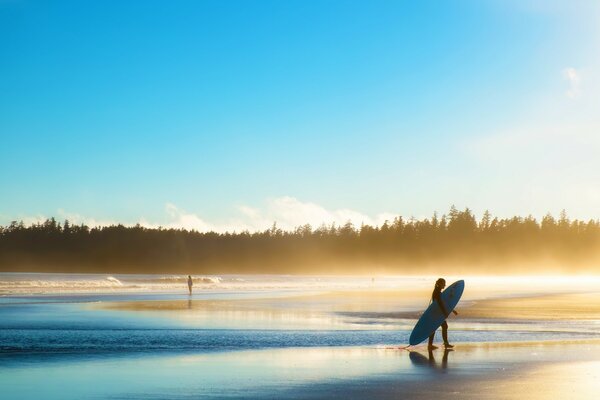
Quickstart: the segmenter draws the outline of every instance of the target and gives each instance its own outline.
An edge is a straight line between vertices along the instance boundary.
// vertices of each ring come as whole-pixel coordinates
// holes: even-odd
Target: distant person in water
[[[443,314],[447,319],[449,317],[449,313],[442,299],[441,294],[446,285],[445,279],[440,278],[436,281],[434,289],[432,293],[431,302],[435,300],[440,307]],[[455,347],[449,343],[447,333],[448,329],[448,325],[445,320],[441,325],[442,331],[442,335],[444,343],[444,348],[450,348]],[[438,348],[432,344],[436,333],[435,331],[429,336],[428,349],[432,350]],[[458,315],[457,311],[453,310],[452,312],[456,315]]]
[[[189,295],[193,295],[192,294],[193,281],[191,275],[188,275],[187,286],[188,284]]]

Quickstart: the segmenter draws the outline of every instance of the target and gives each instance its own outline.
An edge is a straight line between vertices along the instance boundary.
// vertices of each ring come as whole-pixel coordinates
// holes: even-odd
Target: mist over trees
[[[556,218],[548,214],[539,221],[531,216],[499,219],[486,212],[478,220],[470,209],[460,211],[453,206],[447,214],[423,219],[406,219],[400,216],[379,226],[354,226],[349,222],[344,225],[301,226],[292,231],[283,231],[274,224],[271,229],[260,232],[223,233],[190,231],[182,229],[151,229],[140,226],[127,227],[122,225],[99,227],[72,224],[68,221],[58,222],[53,218],[28,226],[16,221],[7,226],[0,226],[0,271],[33,272],[163,273],[376,273],[381,272],[403,274],[430,272],[435,273],[468,272],[472,273],[549,272],[600,272],[600,224],[598,220],[570,220],[564,211]]]

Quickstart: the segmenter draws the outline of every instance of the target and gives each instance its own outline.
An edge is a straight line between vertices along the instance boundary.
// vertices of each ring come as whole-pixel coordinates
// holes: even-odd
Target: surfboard
[[[409,345],[416,345],[422,342],[426,339],[443,323],[446,318],[436,300],[434,300],[420,317],[411,334],[409,340]],[[463,293],[465,285],[464,280],[460,280],[450,285],[441,293],[441,297],[448,312],[451,313],[458,303]]]

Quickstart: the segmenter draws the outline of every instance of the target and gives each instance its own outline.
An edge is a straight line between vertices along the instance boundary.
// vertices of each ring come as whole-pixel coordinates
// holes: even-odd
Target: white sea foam
[[[14,279],[6,280],[4,276],[0,275],[0,293],[9,294],[51,293],[61,293],[112,290],[125,287],[121,281],[114,277],[110,276],[98,279],[32,279]]]
[[[56,294],[95,292],[152,292],[179,291],[187,285],[187,276],[171,275],[166,276],[158,275],[122,275],[112,276],[93,274],[70,274],[0,273],[0,294]],[[217,276],[193,276],[194,286],[216,288],[221,282],[221,278]]]
[[[187,283],[188,277],[186,276],[180,276],[174,275],[172,276],[161,276],[153,280],[149,279],[145,280],[146,282],[151,281],[165,282],[180,283]],[[200,283],[201,284],[205,283],[206,284],[217,284],[221,282],[221,277],[194,276],[192,278],[194,284]]]
[[[123,275],[76,274],[0,273],[0,294],[58,294],[96,292],[179,292],[187,290],[187,275],[145,275],[141,274]],[[362,289],[373,287],[374,284],[370,277],[321,277],[278,275],[231,275],[219,276],[209,275],[192,275],[195,290],[243,291],[306,290],[331,290]],[[399,280],[393,278],[378,282],[378,287],[399,287]],[[428,282],[420,278],[401,278],[416,281]]]
[[[110,276],[105,279],[109,282],[111,282],[119,286],[123,286],[122,282],[115,278],[111,276]]]
[[[40,273],[0,273],[0,295],[55,294],[84,293],[90,292],[101,293],[125,293],[129,292],[144,293],[168,292],[179,293],[187,291],[187,275],[131,274],[62,274]],[[279,275],[193,275],[194,290],[234,292],[249,291],[279,291],[284,290],[313,291],[360,290],[372,289],[385,290],[430,289],[437,277],[425,276],[418,277],[400,276],[371,277],[367,276],[301,276]],[[596,290],[600,282],[600,277],[537,277],[529,279],[525,277],[463,277],[457,278],[447,277],[447,280],[465,279],[467,283],[466,300],[471,296],[478,298],[506,297],[537,293]]]

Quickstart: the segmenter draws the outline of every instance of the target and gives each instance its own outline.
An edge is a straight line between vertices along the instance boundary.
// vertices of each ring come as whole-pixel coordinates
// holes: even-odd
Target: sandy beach
[[[144,399],[152,393],[151,399],[244,398],[318,399],[337,398],[429,399],[439,396],[451,399],[521,399],[525,397],[532,399],[563,398],[592,399],[597,397],[597,383],[600,378],[600,341],[583,341],[578,343],[568,342],[505,344],[501,345],[465,344],[450,352],[436,350],[430,354],[423,348],[412,351],[370,347],[311,348],[307,349],[296,348],[169,356],[144,356],[41,363],[34,368],[26,363],[16,363],[9,367],[2,365],[2,388],[6,398],[34,398],[43,385],[46,398],[75,399],[79,398]]]
[[[431,279],[391,278],[378,286],[370,284],[370,279],[346,278],[267,277],[221,278],[221,286],[211,284],[198,288],[190,298],[184,291],[138,290],[80,292],[83,282],[107,281],[106,277],[78,277],[73,293],[19,294],[0,296],[0,385],[8,399],[38,399],[41,387],[47,399],[191,399],[252,398],[263,399],[390,398],[429,399],[438,396],[451,399],[493,399],[548,398],[595,398],[600,369],[600,296],[593,281],[550,279],[535,287],[527,278],[495,279],[467,278],[467,289],[458,309],[460,314],[449,319],[450,339],[456,346],[451,352],[440,349],[429,352],[424,344],[404,350],[411,330],[429,300]],[[70,283],[61,276],[51,278],[52,288],[66,288]],[[49,287],[37,278],[35,285]],[[31,286],[19,281],[19,289]]]
[[[348,291],[279,298],[270,298],[231,300],[205,300],[201,299],[109,302],[94,304],[93,308],[132,312],[154,312],[170,318],[199,317],[216,318],[220,315],[235,314],[242,319],[244,315],[251,315],[255,321],[279,319],[285,320],[300,319],[326,319],[332,325],[343,322],[349,325],[373,324],[384,325],[391,322],[397,327],[407,320],[411,321],[418,318],[423,308],[423,300],[428,298],[428,290],[384,291]],[[600,292],[586,290],[582,293],[572,293],[560,294],[538,293],[531,295],[523,295],[506,298],[500,296],[487,299],[478,299],[476,294],[466,295],[459,308],[460,316],[451,316],[450,321],[461,326],[466,323],[481,322],[525,323],[535,321],[561,322],[600,321]]]

